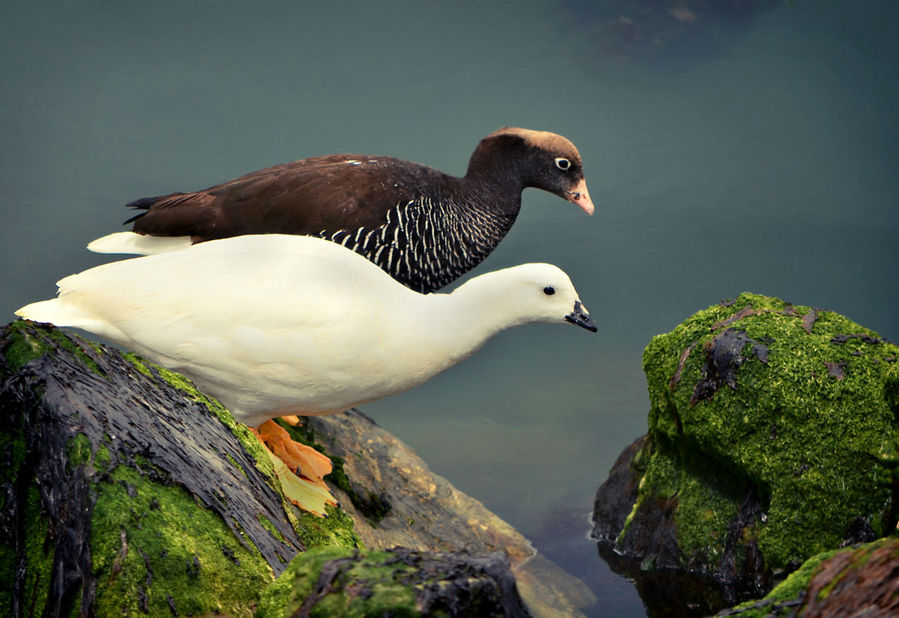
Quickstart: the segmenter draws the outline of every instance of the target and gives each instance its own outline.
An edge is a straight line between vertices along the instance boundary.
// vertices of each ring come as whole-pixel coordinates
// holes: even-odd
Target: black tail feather
[[[169,195],[159,195],[161,196],[148,197],[135,200],[126,204],[126,207],[146,211],[144,212],[140,212],[122,223],[124,226],[135,221],[146,214],[153,205],[164,198],[169,197]]]

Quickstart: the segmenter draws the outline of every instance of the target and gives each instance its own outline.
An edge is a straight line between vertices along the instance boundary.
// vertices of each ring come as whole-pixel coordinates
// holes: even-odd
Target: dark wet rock
[[[734,328],[728,328],[710,340],[704,349],[705,361],[701,370],[703,377],[696,383],[690,401],[691,406],[695,405],[698,401],[711,399],[719,388],[726,385],[733,390],[737,390],[736,374],[738,369],[753,356],[764,363],[768,363],[768,349],[763,344],[752,339],[746,333]],[[749,346],[747,357],[743,355],[743,349]]]
[[[0,420],[0,480],[3,498],[0,507],[0,569],[8,575],[0,585],[0,613],[7,615],[88,615],[112,613],[168,613],[173,606],[180,614],[219,613],[250,615],[250,604],[299,551],[322,542],[356,544],[352,520],[335,511],[326,524],[287,506],[271,473],[271,464],[254,437],[221,406],[197,393],[182,377],[102,346],[94,346],[51,327],[16,321],[0,334]]]
[[[624,451],[597,494],[593,535],[614,568],[634,578],[652,615],[700,615],[762,595],[812,555],[848,543],[882,537],[894,529],[899,511],[895,435],[899,422],[899,368],[889,360],[897,355],[897,347],[836,313],[791,305],[772,298],[747,294],[697,313],[668,334],[655,337],[643,353],[651,404],[648,434]],[[686,593],[691,577],[714,594],[705,600]],[[688,600],[677,607],[678,594],[665,595],[672,585]]]
[[[621,453],[613,465],[607,479],[599,489],[595,497],[592,538],[605,544],[613,545],[632,511],[638,496],[638,485],[644,471],[635,457],[642,452],[645,440],[645,435],[636,440]]]
[[[499,590],[498,607],[514,607],[510,596],[518,590],[499,574],[510,561],[536,609],[548,607],[576,616],[576,607],[586,605],[575,580],[535,554],[527,540],[480,504],[431,472],[411,450],[358,411],[308,421],[301,437],[335,458],[337,474],[329,478],[344,508],[329,508],[326,519],[299,511],[284,499],[269,460],[256,439],[217,402],[198,392],[184,377],[131,355],[77,338],[50,326],[18,321],[3,328],[0,339],[0,615],[252,615],[269,586],[287,585],[278,577],[303,551],[323,546],[347,554],[366,544],[370,552],[399,545],[415,547],[422,561],[429,561],[428,553],[467,550],[470,564],[486,559],[485,572]],[[475,598],[460,583],[464,569],[435,575],[433,606],[463,607]],[[396,616],[411,611],[407,604],[391,610]]]
[[[259,618],[282,616],[341,615],[375,616],[390,615],[409,615],[464,617],[472,616],[525,617],[530,615],[517,593],[515,580],[504,556],[500,554],[473,556],[463,553],[425,552],[399,547],[391,549],[366,553],[329,548],[309,552],[296,559],[261,601]]]

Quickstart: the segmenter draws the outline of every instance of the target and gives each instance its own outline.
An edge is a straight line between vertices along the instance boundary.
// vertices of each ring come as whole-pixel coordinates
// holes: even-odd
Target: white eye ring
[[[563,171],[567,171],[570,168],[571,164],[569,160],[563,157],[555,158],[555,163],[556,167]]]

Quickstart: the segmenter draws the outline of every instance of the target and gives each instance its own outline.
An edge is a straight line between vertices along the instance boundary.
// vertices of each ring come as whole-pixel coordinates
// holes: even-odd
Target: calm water
[[[3,86],[0,92],[0,203],[4,209],[2,307],[5,316],[28,301],[51,296],[60,277],[104,261],[82,249],[89,240],[120,228],[126,201],[148,195],[198,189],[271,164],[331,152],[353,151],[401,156],[461,175],[476,141],[499,126],[514,125],[562,132],[580,147],[597,214],[591,219],[556,197],[532,190],[525,192],[520,220],[480,272],[528,261],[549,261],[566,269],[601,329],[597,335],[565,326],[533,325],[500,335],[470,360],[415,391],[365,407],[367,412],[415,448],[433,468],[533,538],[541,551],[587,583],[602,601],[588,611],[593,615],[643,615],[643,606],[628,582],[610,573],[585,537],[593,494],[620,450],[645,430],[648,405],[639,357],[646,343],[696,310],[746,290],[839,311],[895,341],[899,339],[897,211],[899,199],[899,6],[892,2],[712,3],[700,0],[676,3],[569,2],[364,2],[298,3],[211,1],[188,2],[5,3],[0,33]]]

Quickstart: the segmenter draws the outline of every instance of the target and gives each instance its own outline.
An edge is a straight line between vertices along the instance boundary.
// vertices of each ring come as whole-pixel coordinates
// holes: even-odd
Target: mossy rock
[[[218,403],[195,390],[182,376],[113,349],[92,344],[51,327],[18,321],[6,327],[0,336],[0,576],[0,615],[211,615],[252,616],[264,590],[300,551],[319,545],[360,546],[350,517],[332,508],[325,519],[299,512],[284,499],[268,458],[255,438]]]
[[[760,601],[749,601],[729,610],[720,612],[720,616],[739,616],[743,618],[784,618],[800,615],[829,616],[844,615],[899,616],[899,537],[892,536],[869,543],[821,553],[808,560]]]
[[[809,557],[849,542],[874,540],[895,530],[899,496],[896,473],[899,418],[899,349],[875,333],[834,312],[793,305],[778,299],[748,293],[696,313],[669,333],[652,338],[643,355],[651,406],[647,439],[624,464],[631,481],[617,483],[632,492],[631,509],[613,538],[607,522],[615,519],[598,508],[597,537],[606,536],[618,553],[639,559],[646,568],[674,568],[707,573],[755,598]]]
[[[400,617],[431,616],[498,616],[514,617],[530,616],[519,595],[505,556],[499,553],[473,557],[465,553],[423,552],[399,547],[381,551],[360,552],[343,548],[327,547],[309,551],[297,557],[266,593],[259,606],[258,618],[279,618],[297,615],[326,618],[337,616],[387,616]]]

